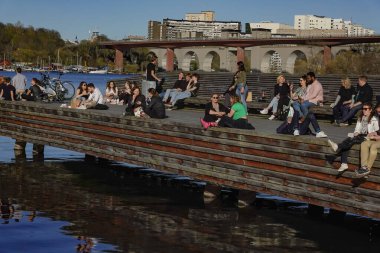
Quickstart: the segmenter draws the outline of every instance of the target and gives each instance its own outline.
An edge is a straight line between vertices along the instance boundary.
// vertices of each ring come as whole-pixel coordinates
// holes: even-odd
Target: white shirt
[[[22,74],[21,73],[17,73],[12,79],[12,85],[14,86],[16,90],[25,90],[26,85],[27,81],[26,77]]]
[[[354,133],[365,134],[375,132],[379,130],[379,120],[377,116],[373,116],[369,122],[368,121],[367,129],[363,129],[363,122],[358,119],[355,129]]]
[[[94,101],[98,103],[96,104],[103,104],[103,96],[99,89],[97,88],[95,88],[94,92],[90,93],[89,97],[88,97],[87,101]]]

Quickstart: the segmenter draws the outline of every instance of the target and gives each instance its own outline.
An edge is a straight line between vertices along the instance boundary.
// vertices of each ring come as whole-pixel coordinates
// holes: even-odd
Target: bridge
[[[162,59],[159,65],[169,71],[174,71],[174,66],[175,58],[177,58],[180,69],[189,70],[189,62],[194,56],[194,50],[203,50],[208,52],[199,54],[204,56],[198,57],[199,63],[201,70],[211,71],[211,61],[216,54],[222,56],[219,62],[228,63],[221,68],[231,71],[235,70],[236,61],[244,61],[247,56],[255,69],[257,69],[263,72],[268,72],[268,63],[269,59],[276,51],[273,46],[282,47],[286,46],[289,53],[283,53],[289,55],[284,59],[285,65],[283,70],[293,73],[291,65],[299,58],[306,58],[322,51],[325,65],[332,59],[333,53],[332,48],[338,48],[344,46],[355,44],[380,43],[380,36],[376,36],[354,37],[303,37],[281,38],[259,39],[204,39],[171,40],[117,41],[102,42],[98,44],[103,47],[115,50],[115,63],[117,69],[123,70],[123,60],[125,52],[132,48],[141,48],[139,47],[151,48],[152,52],[157,52]],[[273,47],[262,54],[255,55],[254,51],[250,56],[246,53],[259,47],[261,48],[266,46],[271,46]],[[229,53],[224,56],[217,52],[227,48]],[[262,58],[266,58],[264,62],[260,62]],[[315,48],[312,52],[309,48]],[[259,59],[260,64],[255,63]],[[178,49],[188,49],[180,51]],[[207,48],[212,49],[207,51]]]

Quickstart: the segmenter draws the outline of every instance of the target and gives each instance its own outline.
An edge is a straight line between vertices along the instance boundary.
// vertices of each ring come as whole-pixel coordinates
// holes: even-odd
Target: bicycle
[[[58,78],[50,78],[49,74],[47,73],[40,73],[42,77],[40,81],[41,81],[41,85],[45,88],[45,92],[48,96],[48,100],[53,100],[61,102],[65,100],[70,100],[75,94],[75,88],[73,84],[69,81],[63,81],[59,78],[64,74],[60,72]],[[50,87],[51,91],[48,91]]]

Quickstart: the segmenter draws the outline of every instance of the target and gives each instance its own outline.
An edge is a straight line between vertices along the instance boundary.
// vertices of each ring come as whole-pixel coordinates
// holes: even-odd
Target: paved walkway
[[[166,111],[168,118],[164,119],[168,121],[179,122],[200,126],[201,128],[200,119],[204,115],[204,111],[200,109],[183,109],[181,110]],[[253,124],[257,131],[271,133],[275,133],[277,127],[283,122],[276,120],[268,120],[269,115],[251,114],[249,117],[249,122]],[[322,130],[328,135],[330,139],[340,142],[347,137],[347,134],[354,131],[355,125],[353,125],[346,127],[340,127],[334,126],[325,120],[321,120],[317,123],[319,123]],[[110,105],[110,110],[107,110],[108,113],[115,115],[122,115],[124,110],[125,106]]]

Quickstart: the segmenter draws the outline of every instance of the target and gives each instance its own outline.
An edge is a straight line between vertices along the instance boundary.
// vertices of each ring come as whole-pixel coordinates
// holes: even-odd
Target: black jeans
[[[294,110],[294,113],[290,124],[287,122],[287,118],[277,129],[276,132],[280,134],[293,134],[294,130],[298,129],[300,134],[303,135],[310,133],[309,126],[311,123],[313,127],[315,132],[317,133],[321,130],[315,116],[312,112],[308,113],[305,119],[302,123],[299,123],[299,115],[300,115],[298,111]]]
[[[242,129],[250,129],[254,130],[255,128],[249,123],[247,119],[239,118],[241,119],[234,120],[231,118],[227,116],[223,116],[218,124],[218,126],[222,127],[226,127]]]
[[[355,136],[352,138],[350,137],[345,139],[344,141],[339,144],[338,145],[337,156],[341,156],[341,163],[347,163],[348,161],[348,153],[352,146],[356,144],[360,144],[365,141],[365,136],[367,135],[361,135],[363,134]]]

